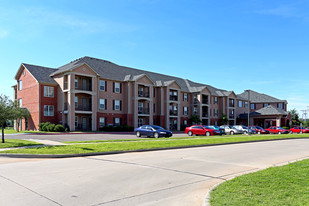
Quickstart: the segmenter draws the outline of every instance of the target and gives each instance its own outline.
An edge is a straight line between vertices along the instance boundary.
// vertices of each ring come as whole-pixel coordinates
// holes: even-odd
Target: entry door
[[[82,82],[82,88],[83,90],[87,90],[87,79],[83,79]]]
[[[84,112],[86,110],[87,110],[88,107],[87,100],[86,98],[82,98],[82,104]]]
[[[82,119],[82,129],[85,130],[87,129],[87,119],[88,118],[84,117]]]

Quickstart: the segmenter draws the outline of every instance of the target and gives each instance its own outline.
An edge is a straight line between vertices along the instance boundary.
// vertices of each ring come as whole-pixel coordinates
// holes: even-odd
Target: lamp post
[[[249,131],[250,121],[250,90],[246,90],[248,93],[248,135],[250,135],[250,129]]]

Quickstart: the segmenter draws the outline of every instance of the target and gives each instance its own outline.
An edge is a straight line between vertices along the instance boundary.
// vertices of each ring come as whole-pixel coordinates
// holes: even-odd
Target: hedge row
[[[39,131],[57,132],[64,132],[65,130],[66,129],[62,126],[64,125],[59,124],[55,125],[56,124],[52,124],[49,122],[44,122],[46,123],[41,123],[37,126],[39,126]]]

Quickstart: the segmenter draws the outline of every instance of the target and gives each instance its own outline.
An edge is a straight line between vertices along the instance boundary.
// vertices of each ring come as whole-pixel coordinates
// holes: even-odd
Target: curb
[[[228,143],[210,144],[199,145],[185,146],[176,147],[160,148],[146,149],[136,150],[118,151],[106,152],[87,153],[75,154],[63,154],[59,155],[39,154],[17,154],[11,153],[13,154],[7,153],[0,153],[0,157],[22,158],[64,158],[81,157],[92,156],[105,155],[120,154],[138,152],[160,151],[167,150],[179,149],[194,148],[203,147],[218,146],[229,145],[247,143],[265,142],[272,141],[298,139],[309,139],[309,137],[303,137],[301,138],[288,138],[265,140],[258,140],[252,141],[236,142]]]

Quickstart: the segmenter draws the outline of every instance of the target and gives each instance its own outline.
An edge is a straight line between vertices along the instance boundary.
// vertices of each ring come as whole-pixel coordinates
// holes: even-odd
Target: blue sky
[[[49,67],[58,67],[80,57],[89,56],[108,60],[121,65],[172,75],[240,93],[247,89],[271,95],[280,99],[285,99],[289,102],[288,109],[296,108],[299,112],[309,106],[309,96],[307,90],[309,86],[309,0],[233,0],[128,0],[90,0],[60,1],[56,0],[34,1],[11,1],[0,0],[0,93],[12,96],[13,92],[11,86],[15,84],[14,77],[21,63],[27,63]]]

